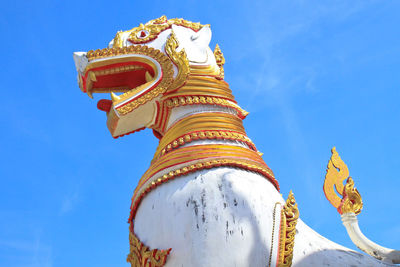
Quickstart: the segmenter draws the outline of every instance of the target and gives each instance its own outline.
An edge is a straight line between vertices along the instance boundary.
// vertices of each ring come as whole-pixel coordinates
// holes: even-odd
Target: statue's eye
[[[137,33],[137,37],[141,39],[145,38],[149,35],[148,31],[144,30],[142,30]]]

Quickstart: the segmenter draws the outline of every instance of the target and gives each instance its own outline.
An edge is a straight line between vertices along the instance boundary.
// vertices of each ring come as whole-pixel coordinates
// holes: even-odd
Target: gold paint
[[[350,177],[349,177],[344,187],[344,191],[343,198],[341,204],[339,208],[341,214],[348,213],[354,213],[357,215],[360,213],[363,207],[363,204],[361,196],[358,191],[354,186],[354,182],[352,178]]]
[[[145,24],[140,24],[139,26],[128,31],[129,35],[129,39],[132,43],[139,44],[146,43],[154,39],[163,31],[170,28],[173,24],[179,26],[183,26],[191,29],[197,31],[206,25],[202,25],[199,23],[195,23],[181,19],[167,19],[166,16],[161,16],[160,18],[150,21]],[[142,35],[143,32],[143,37]]]
[[[171,249],[165,250],[161,250],[155,249],[151,250],[146,246],[142,243],[136,235],[130,231],[129,237],[130,245],[130,252],[127,257],[127,262],[129,262],[132,267],[161,267],[165,265],[166,261]]]
[[[237,118],[235,115],[224,113],[199,113],[186,117],[179,121],[168,130],[161,139],[154,158],[158,158],[172,150],[167,148],[177,148],[182,145],[198,139],[222,139],[242,141],[248,145],[251,149],[256,150],[254,143],[246,136],[241,119]]]
[[[213,77],[192,74],[192,67],[190,73],[186,82],[183,86],[176,91],[168,93],[168,97],[183,95],[195,95],[200,96],[202,95],[207,96],[222,97],[229,100],[234,101],[234,98],[228,84],[222,80],[218,80],[217,78]],[[196,100],[199,101],[199,99]]]
[[[113,68],[111,68],[103,70],[98,70],[92,71],[97,75],[95,76],[99,76],[113,74],[124,72],[140,70],[141,70],[145,69],[141,66],[129,65],[125,66],[121,66]],[[110,63],[108,60],[107,65],[111,64]],[[91,69],[93,69],[92,65],[91,64]],[[118,62],[114,62],[112,63],[116,63]],[[129,59],[132,60],[132,59],[133,58]],[[126,62],[126,59],[125,60]]]
[[[207,75],[217,77],[219,77],[220,71],[220,70],[217,66],[213,65],[190,65],[190,73],[196,75]]]
[[[167,17],[163,16],[159,18],[148,22],[145,25],[141,24],[137,27],[130,30],[129,39],[132,43],[140,44],[142,43],[146,43],[154,39],[163,31],[167,29],[171,26],[168,22]],[[144,36],[141,36],[141,33],[144,33]]]
[[[89,79],[87,79],[86,86],[88,95],[92,98],[91,93],[107,93],[112,91],[116,92],[128,92],[131,88],[125,86],[105,88],[92,88],[93,82],[97,82],[97,77],[105,75],[119,73],[128,71],[144,69],[140,66],[122,66],[111,68],[104,70],[93,70],[93,69],[113,64],[120,63],[128,62],[133,60],[142,62],[151,65],[154,69],[155,67],[153,63],[134,56],[128,57],[116,59],[114,58],[106,61],[96,62],[91,63],[86,69]]]
[[[167,40],[166,44],[165,45],[165,50],[167,54],[171,59],[177,67],[178,71],[178,73],[173,82],[168,88],[168,90],[174,90],[182,86],[185,82],[186,81],[189,74],[189,62],[186,53],[184,49],[182,49],[178,53],[177,49],[179,45],[179,44],[173,31]]]
[[[122,37],[124,32],[122,31],[118,31],[113,41],[113,47],[122,48],[123,46],[123,41]]]
[[[121,99],[120,98],[120,97],[114,93],[112,92],[110,93],[112,101],[115,102]]]
[[[332,153],[331,157],[328,163],[327,170],[323,187],[326,197],[332,205],[337,209],[340,205],[344,187],[343,182],[345,180],[349,177],[349,171],[347,166],[340,157],[334,146],[331,151]],[[341,196],[339,197],[336,193],[337,192]],[[337,191],[335,192],[334,187]]]
[[[289,195],[283,208],[281,212],[281,230],[280,234],[279,255],[279,260],[278,267],[290,267],[292,264],[294,243],[296,231],[296,227],[297,221],[299,217],[299,211],[292,191],[290,191]]]
[[[221,166],[234,166],[257,172],[269,179],[278,189],[278,184],[272,172],[259,155],[255,151],[245,148],[237,146],[220,144],[222,145],[207,145],[183,147],[175,150],[163,156],[152,162],[151,166],[141,178],[132,198],[131,215],[129,221],[131,222],[141,201],[145,195],[159,185],[169,180],[177,177],[190,171],[195,171],[207,168],[211,168]],[[160,171],[169,168],[174,168],[167,176],[163,175],[157,175]],[[162,182],[157,182],[159,178]]]
[[[93,82],[97,82],[96,75],[93,71],[89,71],[88,75],[89,75],[90,80]]]
[[[153,78],[149,72],[147,71],[146,70],[145,77],[146,82],[149,82],[153,80]]]
[[[216,113],[199,113],[184,118],[172,126],[168,130],[164,135],[160,143],[155,155],[158,155],[161,149],[162,149],[174,140],[182,136],[191,132],[200,132],[196,134],[198,134],[201,139],[206,139],[206,135],[204,131],[208,130],[212,130],[216,131],[220,130],[241,132],[241,133],[245,134],[245,131],[243,127],[242,121],[234,115],[230,114],[222,113],[214,114]],[[234,133],[230,133],[234,138],[239,139],[239,136],[235,136]]]
[[[218,76],[221,79],[225,78],[224,77],[224,69],[223,67],[225,63],[225,59],[221,50],[218,44],[216,44],[216,46],[214,50],[214,54],[216,61],[216,62],[220,69],[220,72]]]
[[[255,151],[242,147],[231,145],[214,144],[216,145],[206,145],[187,147],[182,147],[167,154],[153,161],[150,167],[143,176],[140,180],[138,186],[139,188],[147,179],[147,178],[151,177],[162,169],[184,162],[201,159],[207,159],[210,157],[238,157],[240,158],[258,162],[266,166],[262,159]]]
[[[213,157],[226,156],[233,156],[235,157],[240,156],[245,158],[243,159],[250,159],[258,162],[263,163],[262,159],[253,151],[249,149],[232,145],[228,146],[220,145],[210,145],[204,148],[206,150],[202,150],[203,146],[197,146],[181,148],[173,151],[163,156],[152,161],[152,164],[143,177],[148,177],[152,177],[154,173],[158,172],[162,169],[172,165],[180,164],[182,162],[182,158],[184,158],[188,161],[200,159],[204,159],[205,156]],[[193,154],[193,151],[198,151],[198,154]],[[145,178],[141,180],[143,181],[147,180]],[[217,149],[221,149],[221,151],[217,151]],[[139,182],[139,186],[143,183]]]
[[[242,117],[246,117],[249,113],[243,109],[238,105],[232,101],[217,97],[206,97],[206,104],[214,105],[218,105],[231,108],[236,110]],[[165,104],[170,108],[171,108],[188,105],[196,104],[194,98],[198,99],[201,96],[197,96],[191,95],[192,96],[178,97],[172,97],[165,100]]]
[[[168,57],[158,50],[145,46],[128,46],[130,47],[116,48],[107,48],[100,50],[90,51],[86,54],[90,61],[96,59],[115,56],[119,55],[136,54],[146,55],[151,57],[159,63],[163,72],[163,77],[158,86],[136,99],[116,109],[120,115],[124,115],[130,112],[139,106],[148,102],[166,91],[167,87],[169,87],[173,80],[173,69],[172,64]],[[133,59],[150,65],[155,70],[157,69],[152,62],[132,55],[132,57],[126,58],[110,59],[106,61],[93,62],[90,66],[91,68],[96,67],[118,63],[132,61]],[[114,106],[131,98],[141,90],[142,90],[147,86],[141,85],[140,88],[135,88],[119,96],[119,100],[113,103]],[[113,72],[130,70],[129,68],[121,67],[123,68],[118,67],[118,69]]]
[[[221,130],[219,131],[208,131],[205,133],[201,130],[195,132],[198,134],[207,139],[216,139],[224,133],[225,132]],[[247,136],[241,135],[240,136],[232,137],[228,140],[234,140],[243,142],[253,148],[256,146],[254,144]],[[179,145],[183,145],[191,142],[192,140],[189,135],[184,136],[185,140],[181,137],[171,143],[174,148],[177,148],[179,142]],[[165,148],[161,150],[161,155],[167,153],[166,148]],[[156,157],[160,155],[156,153]],[[170,143],[167,147],[171,145]],[[228,139],[228,138],[224,138],[227,139]]]
[[[324,189],[325,195],[332,205],[337,209],[340,214],[353,212],[357,215],[361,212],[363,205],[361,196],[358,191],[354,186],[354,181],[349,175],[349,171],[347,166],[337,153],[337,152],[334,146],[332,149],[332,155],[328,163],[327,172],[324,183]],[[345,186],[343,185],[343,181],[347,179]],[[337,189],[335,193],[334,187]]]

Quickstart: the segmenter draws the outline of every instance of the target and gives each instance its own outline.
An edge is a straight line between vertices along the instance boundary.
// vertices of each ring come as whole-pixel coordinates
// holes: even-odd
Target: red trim
[[[83,86],[83,92],[86,93],[87,91],[87,83],[86,85],[87,80],[87,76],[81,75],[82,82]]]
[[[160,124],[163,112],[163,105],[159,101],[155,101],[156,103],[156,117],[155,119],[153,128],[159,130],[160,128]],[[159,131],[157,131],[158,133],[162,135]]]
[[[89,72],[102,70],[119,67],[124,66],[129,66],[133,65],[136,66],[140,66],[144,68],[144,70],[134,70],[126,72],[110,74],[103,75],[99,75],[96,82],[92,82],[92,88],[96,88],[111,87],[109,83],[118,83],[116,80],[120,81],[126,74],[130,72],[136,72],[140,71],[144,74],[137,76],[136,80],[132,77],[128,75],[129,79],[123,79],[121,80],[125,81],[127,86],[135,87],[139,86],[145,82],[144,73],[148,71],[154,76],[155,72],[151,66],[145,63],[136,61],[130,61],[128,62],[116,63],[87,70],[84,75],[81,75],[82,79],[83,87],[83,92],[87,92],[87,85]],[[119,76],[122,76],[116,79],[114,79]]]
[[[216,103],[211,104],[207,102],[208,103],[197,103],[199,104],[194,103],[190,104],[186,103],[181,106],[194,105],[216,105],[231,108],[237,111],[238,114],[237,115],[240,119],[244,120],[245,119],[247,115],[244,115],[240,109],[235,107],[232,107],[227,105],[219,104],[214,104]],[[175,95],[177,96],[172,96],[165,99],[163,100],[166,101],[175,98],[183,97],[181,98],[190,97],[195,97],[193,96],[202,97],[212,97],[224,99],[228,101],[230,101],[236,104],[238,103],[235,100],[224,97],[208,95]]]
[[[156,138],[160,140],[163,136],[157,131],[153,129],[153,134]]]
[[[165,158],[161,161],[157,162],[157,164],[151,166],[151,168],[147,170],[145,174],[149,174],[149,177],[138,185],[137,187],[141,187],[157,173],[166,169],[169,168],[182,164],[193,161],[195,161],[209,158],[210,157],[204,157],[209,154],[213,154],[215,152],[210,151],[202,153],[198,153],[198,149],[195,148],[199,148],[203,145],[193,145],[195,146],[190,146],[190,148],[194,148],[193,152],[198,154],[196,155],[205,155],[201,158],[198,158],[180,162],[175,164],[169,165],[165,167],[154,172],[152,171],[155,169],[160,165],[171,160],[171,159],[171,158]],[[228,158],[236,159],[240,158],[260,163],[260,164],[265,165],[269,170],[268,166],[258,154],[253,154],[257,157],[247,157],[243,158],[244,154],[240,154],[239,158],[236,153],[232,155],[234,156],[215,156],[210,158]],[[178,153],[175,157],[173,157],[174,160],[186,157],[186,155],[180,157]],[[135,197],[137,192],[136,190],[133,197]],[[186,153],[190,151],[184,151],[181,153]],[[228,155],[234,153],[234,152],[230,153],[229,151]],[[250,150],[248,151],[250,151],[254,153],[254,151]]]
[[[215,156],[211,158],[214,159],[224,158],[235,159],[242,159],[251,161],[259,163],[266,166],[268,169],[268,166],[261,160],[253,159],[246,157],[243,155],[238,156],[234,154],[235,155],[225,156]],[[152,173],[150,172],[151,174],[146,180],[141,183],[142,184],[137,186],[140,187],[142,186],[156,174],[166,169],[182,164],[194,161],[194,159],[190,159],[192,160],[183,161],[172,165],[167,166]],[[212,154],[212,152],[209,152],[205,153],[200,153],[197,155],[204,155],[203,157],[195,159],[198,160],[203,160],[208,158],[210,158],[205,156],[208,154]],[[170,160],[166,159],[168,160],[159,163],[158,165]],[[177,157],[176,159],[183,158],[181,157]],[[154,171],[154,167],[153,170]]]
[[[161,67],[161,74],[159,79],[154,85],[147,89],[137,96],[129,100],[129,101],[122,104],[120,104],[115,108],[117,109],[128,104],[133,101],[147,93],[153,89],[158,86],[163,78],[163,71]]]
[[[185,144],[190,143],[190,142],[201,139],[206,140],[231,140],[235,141],[235,140],[243,142],[247,144],[250,148],[256,152],[257,152],[255,145],[249,142],[244,141],[236,139],[232,137],[230,137],[232,138],[220,136],[222,137],[208,138],[209,137],[202,138],[198,137],[197,139],[193,138],[190,139],[192,140],[184,143]],[[177,138],[172,141],[174,141],[180,138],[182,138],[186,135],[190,135],[193,133],[197,133],[207,131],[227,132],[234,133],[236,133],[247,136],[246,135],[246,133],[237,131],[216,129],[217,130],[208,129],[210,130],[196,130],[189,132],[177,137]],[[178,147],[174,148],[175,149],[183,145],[178,144]],[[165,146],[167,146],[172,143],[169,143]]]
[[[162,104],[164,105],[163,118],[161,126],[161,130],[164,132],[165,132],[167,124],[168,121],[171,113],[170,111],[171,109],[166,106],[168,105]]]
[[[145,129],[147,127],[143,127],[138,129],[137,129],[127,133],[116,136],[113,136],[114,139],[118,139],[117,138],[125,136],[133,133],[138,132]]]
[[[134,61],[130,61],[128,62],[116,63],[109,65],[99,67],[91,69],[90,68],[87,72],[86,70],[85,77],[87,78],[89,71],[103,70],[106,69],[114,67],[124,66],[131,65],[138,65],[143,67],[153,75],[154,75],[154,71],[152,67],[148,64],[142,62]]]

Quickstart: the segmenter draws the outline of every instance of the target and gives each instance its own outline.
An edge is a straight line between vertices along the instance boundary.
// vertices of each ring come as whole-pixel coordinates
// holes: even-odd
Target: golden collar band
[[[189,74],[186,82],[183,86],[176,90],[167,93],[165,96],[168,97],[178,96],[183,94],[192,95],[206,95],[211,96],[222,97],[234,101],[234,97],[231,90],[226,82],[219,80],[214,77],[205,76]]]
[[[213,131],[229,131],[233,133],[223,136],[222,134],[221,139],[232,139],[227,136],[233,137],[238,140],[242,139],[251,142],[249,138],[245,139],[245,131],[241,119],[234,115],[220,112],[206,112],[204,113],[195,114],[184,118],[174,124],[166,133],[161,140],[155,154],[155,158],[159,157],[162,153],[166,153],[172,149],[196,139],[196,135],[200,134],[200,139],[214,139],[218,136],[210,133]],[[188,136],[185,141],[183,138],[186,134]],[[194,133],[193,138],[189,138],[192,133]],[[201,135],[200,132],[204,132]]]
[[[132,200],[131,211],[129,222],[132,223],[138,207],[141,201],[146,194],[158,186],[172,179],[195,171],[222,166],[228,166],[237,167],[257,172],[266,177],[279,191],[279,186],[271,170],[266,164],[258,153],[250,149],[242,147],[230,145],[193,145],[195,146],[182,147],[162,156],[151,164],[151,166],[141,178],[138,185],[135,190]]]

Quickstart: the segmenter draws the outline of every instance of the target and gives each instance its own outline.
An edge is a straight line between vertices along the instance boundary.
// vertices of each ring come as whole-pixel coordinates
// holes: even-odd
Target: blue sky
[[[110,135],[105,125],[105,115],[96,109],[96,102],[79,91],[71,52],[104,48],[118,30],[126,30],[165,14],[168,18],[179,17],[211,25],[213,32],[212,49],[218,42],[226,58],[225,79],[230,85],[239,104],[250,112],[245,122],[248,135],[254,141],[280,182],[282,194],[286,197],[290,189],[294,191],[303,220],[320,233],[336,242],[355,249],[348,237],[337,213],[324,197],[322,186],[331,147],[335,146],[347,164],[364,201],[364,209],[359,217],[360,225],[366,236],[384,246],[400,249],[400,220],[398,201],[400,150],[399,132],[400,28],[400,1],[233,1],[229,2],[215,1],[43,1],[8,1],[2,4],[0,23],[2,61],[1,86],[4,99],[1,106],[0,161],[0,266],[34,267],[39,266],[127,266],[125,259],[128,249],[128,228],[127,221],[131,196],[138,179],[148,167],[157,143],[149,130],[115,140]]]

